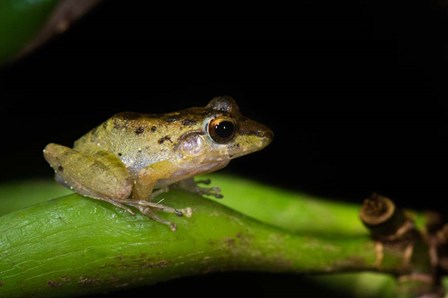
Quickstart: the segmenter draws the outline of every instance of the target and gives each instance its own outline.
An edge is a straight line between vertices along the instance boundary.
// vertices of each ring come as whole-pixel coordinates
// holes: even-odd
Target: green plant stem
[[[17,181],[0,184],[0,216],[4,215],[13,211],[19,210],[41,202],[47,201],[51,199],[73,193],[73,192],[49,179],[45,180],[39,180],[35,180]]]
[[[212,200],[265,223],[296,233],[318,235],[353,237],[368,235],[368,231],[361,222],[358,216],[360,205],[351,203],[337,202],[298,192],[283,189],[240,177],[220,174],[211,174],[198,179],[211,179],[213,186],[220,186],[225,198],[220,200],[212,199]],[[8,202],[0,205],[0,215],[32,205],[43,201],[72,192],[50,180],[46,181],[37,181],[15,182],[0,186],[0,197]]]
[[[224,199],[219,201],[219,203],[259,220],[295,233],[308,234],[335,237],[333,236],[355,237],[368,235],[368,231],[359,219],[360,204],[357,204],[335,201],[267,185],[252,180],[239,177],[236,183],[235,177],[217,174],[209,176],[213,183],[221,188],[224,195]]]
[[[185,192],[173,191],[164,195],[164,203],[179,208],[192,207],[194,212],[192,218],[179,218],[173,215],[161,215],[177,223],[178,231],[173,233],[166,227],[140,215],[133,216],[109,204],[72,194],[0,216],[0,296],[19,296],[26,295],[57,296],[90,293],[124,287],[150,284],[183,276],[223,270],[249,270],[275,272],[320,273],[364,270],[397,273],[409,270],[408,261],[400,249],[385,246],[383,262],[378,262],[375,244],[364,231],[355,237],[345,237],[337,233],[332,237],[325,233],[315,235],[294,233],[259,221],[265,219],[278,226],[292,230],[299,230],[302,212],[307,210],[308,201],[288,203],[273,199],[266,205],[261,206],[253,205],[254,209],[268,208],[269,212],[251,212],[256,220],[227,208],[215,202]],[[273,198],[285,198],[286,193],[272,188],[237,178],[215,176],[215,182],[222,186],[226,202],[249,200],[255,203],[261,194]],[[252,187],[252,193],[237,194],[240,183]],[[292,213],[295,209],[295,215],[290,215],[287,221],[276,220],[276,213]],[[288,200],[301,201],[300,196],[292,193]],[[342,204],[335,212],[347,213]],[[304,210],[296,208],[301,205]]]

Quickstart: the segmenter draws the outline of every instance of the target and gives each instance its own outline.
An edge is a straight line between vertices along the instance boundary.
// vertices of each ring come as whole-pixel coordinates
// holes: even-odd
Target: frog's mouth
[[[240,157],[260,150],[266,147],[271,141],[271,139],[263,138],[264,139],[250,137],[249,140],[245,137],[245,142],[251,143],[243,148],[242,147],[240,143],[238,143],[238,142],[232,145],[227,156],[228,159],[232,159]]]

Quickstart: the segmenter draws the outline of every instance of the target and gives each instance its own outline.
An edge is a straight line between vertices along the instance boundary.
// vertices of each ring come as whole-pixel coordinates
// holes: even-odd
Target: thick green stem
[[[359,219],[360,204],[353,204],[335,201],[266,185],[252,180],[239,177],[216,174],[212,174],[199,179],[211,178],[212,184],[221,188],[225,198],[221,200],[213,200],[256,219],[292,232],[304,234],[352,237],[364,236],[370,234]],[[51,181],[27,181],[7,184],[0,187],[0,198],[4,198],[9,203],[0,205],[0,215],[29,206],[38,202],[42,202],[55,197],[70,193],[68,189],[62,187]]]
[[[259,220],[295,233],[318,235],[332,237],[336,236],[351,237],[356,237],[368,235],[368,231],[359,219],[360,204],[353,204],[321,198],[298,192],[286,190],[278,187],[268,186],[252,180],[223,175],[211,175],[213,184],[221,188],[224,195],[224,199],[219,201],[219,203]]]
[[[226,270],[248,270],[307,273],[357,271],[377,271],[390,273],[411,272],[415,267],[409,255],[405,256],[403,246],[389,245],[382,246],[371,240],[368,232],[358,218],[360,206],[317,198],[260,184],[250,180],[213,174],[212,178],[213,184],[221,187],[225,196],[223,200],[208,200],[180,192],[167,193],[165,203],[182,208],[186,206],[194,207],[193,218],[180,218],[167,216],[178,224],[178,231],[173,233],[166,227],[141,216],[134,217],[105,203],[73,195],[38,205],[0,217],[0,296],[37,293],[42,296],[88,293],[99,291],[109,291],[116,287],[150,284],[186,275],[196,275],[204,272]],[[12,183],[0,187],[0,215],[68,193],[68,190],[48,181]],[[372,297],[379,293],[388,297],[394,297],[394,287],[387,286],[387,278],[374,278],[370,275],[345,275],[342,283],[338,277],[318,279],[331,288],[344,288],[345,294],[358,292],[356,297]],[[414,255],[412,259],[427,259],[425,251],[421,256]],[[227,205],[241,213],[219,206],[216,202]],[[423,217],[419,215],[420,226]]]
[[[258,270],[278,272],[298,272],[302,273],[362,270],[380,270],[388,272],[399,272],[406,269],[404,265],[407,261],[399,250],[386,248],[384,261],[379,265],[374,243],[367,237],[344,239],[328,239],[324,237],[301,236],[264,224],[205,199],[183,192],[169,192],[164,203],[180,208],[190,206],[194,212],[192,218],[178,218],[173,215],[165,215],[178,224],[178,232],[172,232],[165,226],[154,222],[140,215],[133,216],[106,203],[71,195],[46,202],[21,210],[0,217],[0,296],[19,296],[23,295],[58,296],[70,293],[90,293],[113,288],[149,284],[182,276],[222,270]]]

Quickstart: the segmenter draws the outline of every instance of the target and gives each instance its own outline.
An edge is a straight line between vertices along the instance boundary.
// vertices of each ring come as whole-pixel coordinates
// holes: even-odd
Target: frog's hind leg
[[[169,226],[172,231],[176,231],[176,225],[173,223],[158,216],[154,211],[159,210],[157,211],[162,211],[168,213],[172,213],[180,217],[185,216],[190,218],[192,214],[192,210],[190,207],[179,209],[173,208],[159,203],[155,203],[147,200],[140,200],[133,199],[127,200],[118,201],[122,204],[136,208],[144,215],[150,218],[155,221]],[[159,194],[168,190],[162,189],[160,190],[162,191],[157,193]]]
[[[56,180],[67,187],[84,196],[105,201],[123,209],[132,214],[136,214],[129,207],[135,208],[148,217],[156,221],[168,225],[172,230],[176,229],[174,224],[157,216],[154,212],[157,210],[169,213],[173,213],[179,216],[191,216],[191,208],[177,209],[147,200],[151,195],[154,183],[147,184],[142,188],[146,191],[145,196],[146,200],[140,197],[131,197],[132,192],[134,187],[138,187],[140,180],[134,181],[125,166],[118,157],[105,151],[97,151],[99,148],[92,148],[88,154],[63,146],[55,144],[49,144],[44,150],[44,155],[46,159],[55,171]],[[168,189],[162,188],[153,193],[158,195]],[[161,171],[154,171],[157,173]]]
[[[96,199],[105,201],[123,209],[132,214],[136,214],[131,209],[121,202],[126,200],[130,195],[132,191],[132,183],[128,171],[122,162],[112,154],[104,151],[93,152],[90,154],[85,154],[74,149],[55,144],[49,144],[44,150],[44,157],[55,171],[55,175],[56,181],[82,195]]]
[[[180,217],[182,216],[191,217],[192,211],[190,207],[179,209],[173,208],[165,205],[144,200],[128,200],[124,201],[121,201],[122,203],[127,205],[132,206],[142,211],[142,207],[143,209],[150,208],[156,210],[162,211],[168,213],[172,213]]]
[[[135,215],[135,212],[130,209],[123,204],[113,199],[105,197],[96,197],[94,194],[88,195],[79,191],[72,186],[68,185],[68,181],[64,180],[64,179],[60,174],[56,173],[55,178],[56,182],[70,189],[75,191],[84,196],[99,200],[105,201],[115,206],[125,210],[126,211],[132,215]]]
[[[169,226],[169,227],[172,231],[176,231],[176,224],[173,223],[158,216],[152,209],[153,208],[142,206],[138,206],[137,208],[139,209],[141,213],[155,221]]]

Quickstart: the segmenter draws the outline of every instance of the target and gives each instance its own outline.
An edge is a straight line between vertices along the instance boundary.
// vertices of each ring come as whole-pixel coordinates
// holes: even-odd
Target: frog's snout
[[[257,138],[259,143],[261,140],[261,148],[259,149],[263,148],[272,142],[274,135],[273,131],[268,127],[262,124],[252,120],[246,120],[242,126],[240,128],[240,133],[243,135],[252,136]]]

